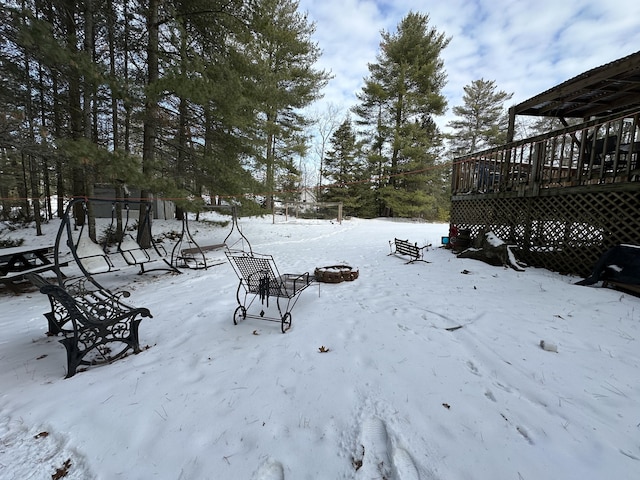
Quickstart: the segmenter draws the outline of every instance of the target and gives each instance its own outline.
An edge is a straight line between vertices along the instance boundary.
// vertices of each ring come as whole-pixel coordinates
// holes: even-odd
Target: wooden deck
[[[635,189],[640,178],[640,110],[634,111],[604,119],[599,119],[534,137],[514,142],[503,146],[461,157],[455,160],[452,175],[452,194],[454,198],[460,195],[513,192],[517,196],[536,196],[545,189],[614,184],[626,184]]]
[[[622,243],[638,244],[640,240],[640,108],[584,123],[455,159],[452,171],[452,196],[451,223],[462,229],[470,229],[473,237],[485,230],[491,230],[501,238],[517,244],[522,250],[521,258],[530,264],[566,273],[586,275],[600,254],[612,246]]]

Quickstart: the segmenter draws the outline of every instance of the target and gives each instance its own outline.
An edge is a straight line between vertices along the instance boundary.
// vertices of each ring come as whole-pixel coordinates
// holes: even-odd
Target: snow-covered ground
[[[298,273],[341,262],[359,270],[358,280],[306,289],[293,310],[293,328],[283,335],[277,323],[248,319],[234,327],[237,279],[228,262],[205,270],[185,270],[182,275],[159,273],[137,275],[137,269],[122,270],[102,280],[131,291],[130,303],[149,308],[154,318],[142,320],[140,334],[143,352],[104,366],[93,367],[65,380],[66,352],[56,337],[46,337],[48,298],[34,290],[17,296],[0,289],[0,478],[10,479],[74,479],[359,479],[431,480],[472,479],[636,479],[640,471],[640,299],[613,290],[572,285],[578,279],[531,267],[522,272],[455,257],[450,251],[438,247],[448,225],[353,219],[339,223],[313,220],[273,224],[270,217],[239,220],[255,252],[272,254],[282,273]],[[405,264],[404,259],[387,255],[393,237],[435,246],[424,254],[429,263]],[[202,243],[223,240],[229,229],[192,222],[191,229]],[[32,230],[12,233],[32,245],[51,243],[57,227],[56,220],[45,226],[48,235],[34,238]],[[173,222],[154,222],[154,229],[179,229]],[[219,251],[208,255],[227,261]]]

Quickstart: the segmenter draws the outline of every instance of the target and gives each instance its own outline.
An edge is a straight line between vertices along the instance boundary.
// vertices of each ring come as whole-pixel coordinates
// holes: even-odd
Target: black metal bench
[[[392,241],[389,242],[391,252],[387,255],[404,255],[412,258],[407,263],[411,263],[417,261],[422,261],[428,263],[430,263],[423,258],[425,248],[426,250],[430,245],[428,244],[419,248],[417,243],[411,243],[407,240],[403,240],[396,238]]]
[[[300,274],[286,274],[280,275],[272,256],[244,252],[240,253],[225,252],[239,279],[239,283],[236,295],[238,306],[234,312],[233,321],[237,325],[238,321],[247,318],[252,318],[281,322],[281,330],[284,334],[291,326],[291,311],[299,298],[300,293],[314,282],[314,277],[307,272]],[[275,297],[279,317],[267,316],[266,311],[269,307],[269,297]],[[248,313],[250,307],[257,298],[261,301],[261,311],[256,315]],[[244,290],[244,298],[240,297]]]
[[[30,280],[40,287],[41,293],[48,295],[52,310],[44,314],[49,324],[49,335],[63,334],[64,338],[60,342],[66,347],[68,368],[66,378],[73,376],[79,367],[85,365],[97,365],[112,362],[127,355],[131,349],[135,354],[140,352],[138,329],[142,318],[152,316],[148,309],[130,306],[121,300],[128,296],[128,292],[113,293],[105,290],[84,290],[84,284],[75,284],[67,289],[60,286],[50,284],[40,277],[31,276]]]

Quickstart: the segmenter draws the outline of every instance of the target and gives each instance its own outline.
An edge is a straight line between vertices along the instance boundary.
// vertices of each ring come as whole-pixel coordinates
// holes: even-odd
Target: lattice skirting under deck
[[[564,193],[534,197],[506,197],[475,196],[467,198],[456,198],[452,199],[451,223],[461,229],[470,229],[472,238],[485,230],[490,230],[505,241],[516,244],[521,248],[519,258],[531,265],[563,273],[587,276],[599,256],[612,246],[623,243],[640,245],[640,183],[636,191],[582,191],[578,193]]]

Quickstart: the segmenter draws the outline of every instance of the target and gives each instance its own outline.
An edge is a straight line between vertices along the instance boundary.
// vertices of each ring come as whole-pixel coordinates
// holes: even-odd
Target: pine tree
[[[360,103],[353,110],[360,119],[359,123],[369,129],[370,158],[379,180],[376,186],[381,214],[392,216],[432,216],[434,211],[432,190],[438,183],[438,176],[433,168],[441,141],[439,131],[432,117],[445,113],[446,101],[441,92],[446,78],[440,54],[450,40],[429,25],[429,16],[410,12],[399,24],[396,33],[382,32],[381,52],[377,55],[377,63],[369,65],[370,76],[365,79],[365,85],[358,97]]]
[[[163,91],[170,92],[163,101],[173,107],[164,112],[165,124],[162,133],[163,142],[157,149],[162,155],[163,172],[171,177],[177,189],[175,196],[198,196],[206,192],[222,195],[241,192],[235,186],[243,172],[238,156],[247,151],[243,144],[248,126],[252,126],[253,111],[247,107],[246,92],[248,82],[242,83],[242,72],[248,70],[242,54],[238,53],[239,37],[246,34],[245,19],[241,0],[196,0],[174,2],[173,20],[164,27],[172,34],[167,36],[175,53],[172,59],[167,58],[160,84]]]
[[[264,169],[264,186],[267,191],[266,208],[271,209],[278,171],[283,171],[286,178],[291,172],[296,173],[294,158],[304,153],[306,147],[303,132],[306,121],[299,111],[320,97],[320,90],[328,83],[329,75],[325,72],[312,68],[320,55],[320,49],[310,38],[316,28],[305,15],[298,12],[299,3],[294,0],[257,0],[252,6],[251,22],[252,38],[247,41],[244,51],[254,67],[253,73],[256,99],[255,109],[259,112],[260,123],[256,146],[259,162]]]
[[[372,197],[370,193],[371,189],[368,181],[369,173],[361,148],[357,141],[355,132],[352,126],[351,120],[348,116],[329,139],[329,148],[326,153],[322,174],[327,180],[327,185],[323,196],[324,200],[331,202],[342,202],[345,215],[360,216],[371,216],[372,212],[364,206],[371,205]]]
[[[504,144],[506,140],[508,117],[503,104],[512,98],[513,94],[502,91],[498,91],[495,82],[481,79],[473,81],[468,85],[464,87],[463,105],[453,107],[452,111],[459,118],[448,123],[449,127],[454,130],[449,136],[453,156],[458,156]]]

